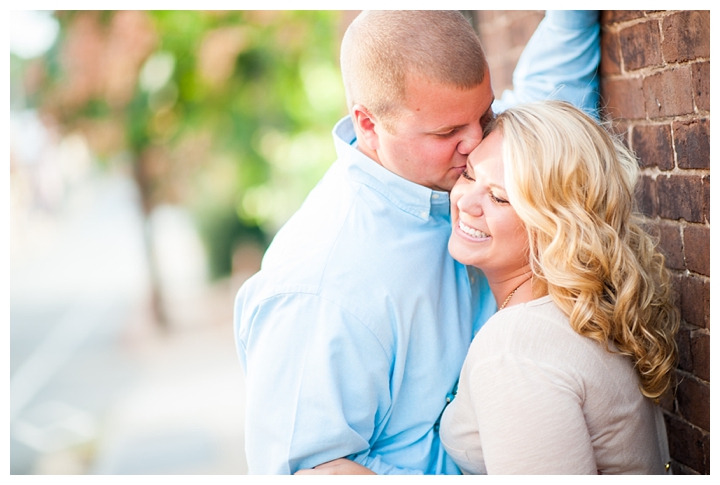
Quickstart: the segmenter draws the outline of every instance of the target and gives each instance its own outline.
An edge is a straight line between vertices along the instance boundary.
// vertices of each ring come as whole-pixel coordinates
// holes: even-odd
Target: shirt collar
[[[333,130],[333,135],[338,158],[349,162],[349,174],[350,178],[375,190],[383,195],[400,209],[425,221],[429,220],[431,214],[449,214],[449,193],[442,191],[435,191],[429,188],[411,182],[388,170],[361,152],[356,146],[356,137],[350,116],[346,116],[337,123]]]

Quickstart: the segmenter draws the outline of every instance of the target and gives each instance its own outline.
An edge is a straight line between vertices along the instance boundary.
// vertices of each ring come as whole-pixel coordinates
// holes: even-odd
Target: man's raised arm
[[[596,118],[598,117],[599,83],[597,71],[600,60],[600,36],[599,11],[592,10],[580,11],[573,10],[563,11],[550,10],[545,16],[523,51],[513,74],[513,90],[503,92],[502,97],[493,104],[494,111],[500,112],[518,103],[549,99],[555,99],[568,101]]]

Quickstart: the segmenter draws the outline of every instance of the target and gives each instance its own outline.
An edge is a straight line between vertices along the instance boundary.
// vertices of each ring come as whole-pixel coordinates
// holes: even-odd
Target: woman
[[[663,259],[632,213],[633,192],[637,174],[637,162],[627,150],[585,114],[566,103],[552,101],[518,106],[499,115],[489,136],[470,156],[467,169],[452,191],[451,200],[454,229],[448,246],[452,256],[462,263],[479,267],[487,277],[500,311],[476,334],[461,373],[456,399],[445,409],[441,424],[441,438],[446,449],[465,473],[574,474],[644,474],[670,471],[663,417],[654,402],[669,388],[677,352],[674,339],[679,317],[671,302],[669,277]]]
[[[475,336],[462,370],[455,399],[446,408],[439,428],[443,445],[464,473],[515,474],[648,474],[670,472],[664,421],[654,402],[670,388],[677,352],[674,339],[680,316],[671,301],[669,275],[650,237],[642,230],[632,210],[634,188],[638,172],[636,159],[591,118],[565,102],[549,101],[518,106],[500,114],[491,127],[492,131],[470,156],[466,169],[451,193],[453,229],[448,248],[457,261],[480,268],[487,277],[499,310]],[[342,458],[301,473],[355,474],[370,471]]]

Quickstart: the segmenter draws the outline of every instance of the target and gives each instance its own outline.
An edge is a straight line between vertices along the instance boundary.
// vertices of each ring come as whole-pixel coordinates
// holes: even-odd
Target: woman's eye
[[[495,196],[496,195],[490,194],[490,198],[496,203],[501,204],[507,204],[510,202],[508,201],[503,199]]]
[[[475,181],[475,179],[469,175],[466,169],[465,168],[462,172],[462,176],[466,179],[470,181]]]

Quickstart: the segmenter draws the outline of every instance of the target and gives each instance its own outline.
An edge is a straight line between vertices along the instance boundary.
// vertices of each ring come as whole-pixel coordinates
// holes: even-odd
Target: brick
[[[689,326],[681,325],[675,337],[678,349],[678,369],[682,370],[689,373],[693,373],[693,359],[691,343],[691,334],[692,330]]]
[[[625,70],[635,70],[646,67],[662,65],[663,61],[661,52],[660,39],[660,25],[659,21],[654,19],[632,25],[620,31],[619,36],[620,48]]]
[[[614,119],[620,118],[633,119],[644,119],[646,110],[645,105],[645,101],[646,97],[643,93],[643,80],[639,78],[626,78],[624,79],[601,79],[601,97],[604,102],[604,107],[610,117]]]
[[[619,36],[617,32],[602,30],[601,33],[601,58],[599,70],[601,75],[619,74],[621,70],[620,66],[621,62]]]
[[[672,123],[678,167],[680,168],[699,169],[710,169],[710,122],[707,118],[698,120],[680,121]]]
[[[631,20],[645,16],[645,11],[641,10],[605,10],[601,12],[600,21],[601,25],[610,24]]]
[[[703,176],[703,194],[704,204],[703,211],[705,222],[709,224],[710,220],[710,175]]]
[[[705,442],[705,433],[675,416],[664,414],[667,431],[670,453],[672,460],[680,463],[700,474],[705,474],[708,467],[707,459],[704,452]]]
[[[544,18],[544,12],[537,13],[529,12],[523,12],[523,14],[512,20],[509,27],[509,34],[513,47],[524,47],[532,36],[541,20]]]
[[[639,211],[648,218],[654,218],[658,212],[658,206],[657,202],[658,198],[657,193],[657,185],[655,180],[648,176],[640,176],[635,191],[635,196]]]
[[[692,332],[690,341],[692,361],[692,373],[702,380],[709,382],[710,380],[710,337],[708,333],[704,331],[699,330]]]
[[[678,174],[674,174],[670,176],[659,175],[656,180],[657,186],[658,214],[662,218],[674,220],[684,219],[689,222],[703,222],[705,211],[705,192],[703,182],[703,177],[691,175],[686,176]]]
[[[633,130],[632,135],[632,147],[636,154],[640,159],[641,167],[651,167],[656,166],[662,170],[671,170],[674,166],[674,161],[672,145],[672,132],[669,124],[661,124],[659,125],[636,125]]]
[[[662,50],[667,63],[682,62],[699,58],[706,58],[710,56],[710,15],[708,11],[685,10],[665,17],[662,23],[663,37]]]
[[[678,307],[679,305],[682,320],[698,327],[709,329],[710,321],[710,284],[708,279],[693,275],[684,275],[679,277],[679,296]]]
[[[659,225],[662,221],[644,218],[641,218],[638,222],[638,224],[642,230],[646,232],[649,236],[657,242],[659,242],[660,236]]]
[[[692,90],[687,88],[692,85],[692,75],[690,67],[684,66],[661,71],[643,79],[642,86],[648,118],[656,118],[682,115],[694,112],[693,97]]]
[[[687,375],[679,381],[677,388],[677,398],[678,410],[683,417],[689,422],[697,426],[706,431],[709,431],[710,419],[710,409],[709,405],[710,397],[710,391],[708,385],[695,379],[694,377]]]
[[[661,222],[658,226],[660,239],[659,244],[661,252],[666,258],[665,263],[667,268],[679,270],[684,270],[685,266],[682,237],[679,224],[675,223]]]
[[[660,397],[658,401],[658,405],[663,409],[671,413],[675,412],[675,401],[673,393],[674,391],[672,387],[667,391]]]
[[[708,226],[694,225],[689,225],[684,229],[683,242],[686,265],[687,269],[705,276],[710,276],[710,230]]]
[[[622,122],[616,123],[616,128],[621,131],[616,132],[624,146],[630,148],[630,128],[628,124]]]
[[[700,110],[706,111],[710,111],[710,61],[693,64],[692,68],[693,90],[693,94],[696,107]]]
[[[690,475],[694,476],[699,475],[699,473],[691,469],[676,461],[671,462],[672,476],[679,476]]]
[[[497,55],[501,53],[507,52],[512,49],[509,37],[506,32],[501,31],[491,32],[481,30],[480,39],[484,50],[489,57]]]
[[[488,63],[492,72],[491,81],[494,93],[501,93],[506,89],[512,89],[512,75],[517,59],[504,59],[498,56],[488,58]]]
[[[606,115],[600,119],[603,119],[605,128],[616,137],[620,139],[623,144],[627,147],[629,146],[629,137],[630,125],[622,118],[613,119],[606,113],[600,113]]]

